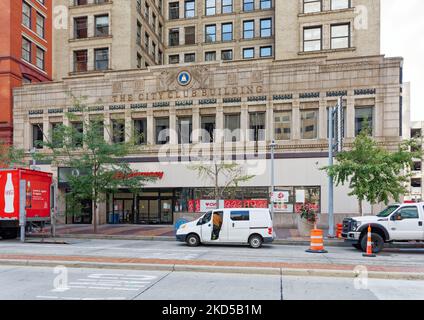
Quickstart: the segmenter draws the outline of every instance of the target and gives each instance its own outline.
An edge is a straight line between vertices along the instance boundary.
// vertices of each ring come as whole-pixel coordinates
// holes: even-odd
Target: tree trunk
[[[360,199],[358,199],[359,208],[360,216],[363,216],[362,204],[362,200]]]
[[[92,200],[92,210],[93,226],[93,233],[96,234],[97,234],[97,202],[96,200]]]
[[[215,187],[214,194],[215,192],[216,209],[219,209],[220,207],[219,202],[220,198],[219,185],[219,173],[217,164],[215,162]]]

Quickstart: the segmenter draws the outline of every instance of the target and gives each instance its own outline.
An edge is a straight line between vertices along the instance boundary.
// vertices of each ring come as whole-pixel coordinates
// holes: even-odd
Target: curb
[[[191,265],[155,264],[114,263],[102,263],[75,261],[71,262],[67,261],[19,260],[15,259],[5,259],[0,261],[0,265],[5,266],[47,267],[65,266],[71,268],[113,269],[155,271],[186,272],[200,272],[211,273],[234,274],[269,275],[292,276],[327,277],[333,277],[356,279],[359,275],[355,271],[351,270],[308,269],[272,268],[236,267],[203,266]],[[371,279],[398,280],[424,280],[424,273],[379,272],[373,271],[369,271],[367,277]]]

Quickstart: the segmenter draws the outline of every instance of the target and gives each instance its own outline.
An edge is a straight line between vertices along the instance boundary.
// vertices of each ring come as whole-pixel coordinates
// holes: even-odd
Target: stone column
[[[198,107],[194,107],[192,111],[192,133],[193,131],[192,137],[192,141],[194,144],[199,143],[199,139],[201,134],[200,127],[200,111]]]
[[[178,145],[177,123],[177,119],[175,109],[171,109],[169,112],[169,140],[171,145],[173,146]]]
[[[43,117],[43,141],[46,142],[51,142],[52,136],[50,128],[50,124],[49,120],[48,115],[45,114]],[[48,139],[48,141],[45,140]],[[42,148],[45,149],[45,147]]]
[[[125,142],[129,143],[133,137],[133,123],[130,110],[126,110],[125,115]]]
[[[106,142],[111,143],[112,141],[112,131],[110,114],[109,113],[105,113],[104,116],[104,137]]]
[[[300,118],[300,101],[298,100],[294,100],[292,106],[292,136],[293,140],[297,140],[301,139],[300,128],[301,123]]]
[[[274,140],[274,132],[275,134],[274,125],[274,114],[273,107],[272,103],[271,103],[267,105],[266,114],[266,121],[265,125],[266,135],[265,137],[266,141],[270,141]]]
[[[155,138],[155,131],[154,126],[155,128],[153,112],[152,110],[148,110],[147,113],[147,144],[149,145],[153,145],[156,143]]]
[[[321,139],[327,139],[327,133],[328,119],[327,104],[325,100],[321,99],[319,102],[319,133],[318,138]]]
[[[224,115],[223,108],[222,106],[218,106],[216,109],[216,123],[215,142],[219,144],[223,142],[224,130]]]
[[[244,142],[245,141],[249,141],[249,120],[248,105],[244,104],[243,103],[241,107],[240,120],[240,130],[241,132],[240,141]]]
[[[353,91],[348,93],[346,111],[345,117],[346,125],[346,138],[354,138],[355,136],[355,102],[353,94]]]

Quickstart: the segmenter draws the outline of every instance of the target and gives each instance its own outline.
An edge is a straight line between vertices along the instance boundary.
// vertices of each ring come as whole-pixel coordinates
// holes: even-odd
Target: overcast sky
[[[405,58],[404,71],[404,81],[411,82],[411,114],[412,120],[424,120],[424,20],[424,0],[381,0],[382,6],[381,19],[382,17],[382,53],[388,56],[401,56]]]

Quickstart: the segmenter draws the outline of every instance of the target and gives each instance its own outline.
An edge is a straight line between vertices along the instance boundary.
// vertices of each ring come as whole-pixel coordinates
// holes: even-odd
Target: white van
[[[186,242],[190,246],[194,247],[200,244],[211,244],[215,243],[224,244],[248,244],[253,248],[260,248],[263,243],[271,243],[274,239],[273,225],[271,214],[269,209],[258,209],[244,208],[234,209],[219,209],[207,212],[197,220],[181,225],[177,231],[176,236],[178,241]]]

